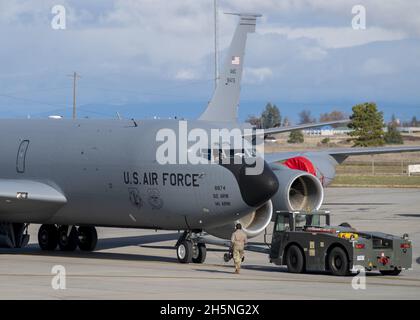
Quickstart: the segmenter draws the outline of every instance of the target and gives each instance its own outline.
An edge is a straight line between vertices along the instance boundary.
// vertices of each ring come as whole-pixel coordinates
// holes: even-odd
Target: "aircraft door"
[[[18,150],[16,162],[16,169],[18,173],[23,173],[25,172],[26,162],[26,155],[28,148],[29,144],[29,140],[23,140],[20,144]]]
[[[284,244],[284,240],[285,234],[286,232],[291,231],[290,220],[290,215],[286,214],[278,214],[277,217],[274,227],[272,238],[271,251],[273,255],[273,252],[276,256],[272,256],[272,258],[278,258],[278,256],[277,256],[282,248],[283,248]]]

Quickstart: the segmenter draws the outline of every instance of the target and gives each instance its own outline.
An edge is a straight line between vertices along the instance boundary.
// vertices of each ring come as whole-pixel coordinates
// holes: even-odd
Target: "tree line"
[[[353,107],[348,128],[352,129],[349,133],[349,141],[352,141],[354,146],[366,147],[377,146],[381,146],[385,144],[403,144],[403,140],[401,134],[397,129],[401,124],[394,114],[390,123],[385,124],[383,116],[383,112],[379,111],[376,103],[370,102],[368,103],[358,104]],[[269,102],[259,117],[252,115],[248,117],[246,121],[258,129],[265,129],[279,127],[281,126],[286,127],[291,125],[291,121],[286,117],[283,118],[279,109],[276,105]],[[345,113],[334,109],[332,112],[320,114],[318,122],[326,122],[343,120],[349,118]],[[313,117],[310,110],[304,110],[299,113],[299,124],[317,123],[317,119]],[[304,137],[302,131],[292,131],[289,136],[288,143],[300,143],[304,142]],[[420,126],[420,121],[414,116],[411,121],[403,123],[402,125],[414,127]]]

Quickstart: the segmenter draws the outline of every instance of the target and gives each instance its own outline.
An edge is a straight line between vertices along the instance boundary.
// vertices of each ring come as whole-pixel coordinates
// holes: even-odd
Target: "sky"
[[[0,0],[0,118],[42,118],[52,115],[71,116],[72,100],[72,79],[68,76],[75,71],[82,76],[77,83],[78,116],[93,118],[115,118],[117,113],[126,118],[180,117],[190,119],[198,117],[211,98],[214,87],[213,0],[43,0]],[[394,112],[400,120],[409,120],[414,115],[420,118],[420,2],[409,0],[219,0],[219,39],[221,60],[230,42],[238,17],[222,14],[226,12],[257,12],[264,15],[258,21],[257,32],[249,36],[247,48],[239,114],[240,121],[252,114],[260,114],[266,103],[270,101],[278,106],[283,115],[296,122],[300,111],[304,109],[311,110],[313,116],[334,110],[340,110],[350,115],[353,104],[374,101],[388,120]],[[66,10],[66,30],[55,30],[50,26],[54,15],[51,11],[55,5],[62,5]],[[362,4],[366,11],[366,29],[356,30],[352,28],[352,7]]]

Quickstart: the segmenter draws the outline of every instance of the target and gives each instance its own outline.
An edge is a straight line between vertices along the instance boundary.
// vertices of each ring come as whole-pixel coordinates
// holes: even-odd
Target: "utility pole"
[[[68,76],[73,78],[73,119],[76,119],[77,114],[76,113],[76,82],[79,77],[80,79],[80,75],[78,75],[75,71],[72,75],[68,75]]]
[[[214,47],[215,53],[214,51],[215,75],[215,90],[217,87],[217,85],[219,77],[219,69],[218,67],[219,63],[218,58],[219,60],[218,53],[218,0],[214,0]]]

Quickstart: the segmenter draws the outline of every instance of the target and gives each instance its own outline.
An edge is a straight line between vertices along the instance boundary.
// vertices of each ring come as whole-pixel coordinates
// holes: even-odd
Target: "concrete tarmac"
[[[37,231],[39,226],[30,226],[31,241],[27,248],[14,250],[0,249],[0,299],[222,299],[411,299],[420,299],[420,189],[376,189],[328,188],[323,209],[331,210],[333,224],[347,222],[357,229],[381,231],[398,235],[408,232],[413,242],[413,270],[403,272],[399,277],[383,276],[373,272],[367,274],[365,290],[354,290],[351,285],[353,277],[336,277],[326,274],[288,274],[285,268],[270,264],[266,255],[247,251],[241,275],[234,275],[232,263],[223,262],[223,249],[210,245],[205,264],[199,265],[195,264],[183,265],[177,262],[174,244],[179,236],[178,232],[104,228],[98,228],[99,237],[98,250],[92,253],[83,253],[79,251],[68,253],[58,251],[51,253],[42,252],[37,246]],[[55,265],[65,266],[66,281],[64,290],[53,290],[54,275],[50,272]],[[256,241],[263,241],[261,236]]]

